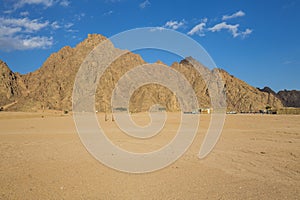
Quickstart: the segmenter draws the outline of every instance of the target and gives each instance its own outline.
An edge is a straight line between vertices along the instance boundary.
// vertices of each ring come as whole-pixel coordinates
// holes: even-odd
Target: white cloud
[[[64,25],[64,28],[68,29],[74,25],[73,23],[68,23]]]
[[[252,29],[248,29],[248,28],[243,32],[241,32],[241,36],[244,38],[252,33],[254,31]]]
[[[165,25],[157,27],[155,27],[152,29],[150,30],[153,31],[161,31],[167,28],[171,29],[176,30],[184,26],[185,24],[185,20],[177,21],[169,20],[171,21],[167,21],[165,24]]]
[[[24,7],[26,5],[42,5],[47,8],[53,6],[53,5],[58,4],[61,6],[66,7],[70,5],[70,1],[68,0],[17,0],[15,4],[13,4],[14,11],[15,10]]]
[[[249,35],[254,31],[248,28],[244,31],[239,31],[239,24],[232,25],[225,23],[227,22],[223,22],[218,24],[217,24],[214,26],[210,28],[208,28],[209,31],[214,32],[218,32],[224,29],[226,30],[226,29],[231,33],[234,38],[239,37],[237,36],[242,36],[240,37],[244,38],[248,35]]]
[[[44,28],[48,26],[49,22],[48,21],[42,22],[41,22],[37,19],[31,20],[27,18],[6,18],[0,17],[0,24],[1,26],[5,26],[15,28],[13,27],[18,27],[22,28],[22,30],[26,32],[30,32],[39,31],[39,30]]]
[[[14,10],[6,10],[2,12],[5,14],[9,14],[13,13]]]
[[[46,7],[51,7],[54,3],[54,1],[52,0],[19,0],[18,2],[14,4],[14,8],[17,9],[22,7],[26,5],[26,4],[30,5],[37,4],[35,5],[39,4],[44,5]]]
[[[27,18],[8,18],[0,17],[0,50],[6,51],[17,50],[22,50],[38,48],[47,48],[53,45],[53,38],[44,36],[36,36],[37,32],[50,26],[48,21],[43,21],[36,19],[31,20]],[[54,22],[50,25],[54,29],[59,27],[58,22]]]
[[[244,12],[240,10],[240,11],[237,12],[231,15],[224,15],[222,18],[222,20],[226,20],[235,18],[240,17],[246,16],[245,15],[245,13]]]
[[[21,12],[20,15],[20,16],[25,17],[29,15],[29,12],[27,11],[23,11],[25,12]]]
[[[51,23],[51,27],[54,31],[55,30],[62,28],[66,30],[65,31],[69,32],[73,32],[76,30],[69,29],[74,26],[74,24],[69,22],[70,23],[60,23],[57,21],[55,21]]]
[[[184,20],[180,21],[171,21],[173,20],[166,22],[166,25],[165,23],[164,27],[174,29],[175,30],[181,27],[185,24]]]
[[[25,50],[29,49],[42,48],[42,49],[50,47],[53,45],[53,38],[51,37],[42,37],[38,36],[34,37],[23,37],[17,36],[19,37],[0,37],[0,50],[6,51],[17,50]]]
[[[109,11],[108,11],[104,13],[103,12],[103,16],[109,16],[113,14],[113,11],[111,10]]]
[[[72,29],[71,27],[75,26],[74,25],[73,23],[68,23],[64,25],[64,29],[65,28],[67,32],[79,32],[79,30]]]
[[[142,10],[143,9],[150,6],[151,4],[149,0],[145,0],[145,1],[139,4],[139,6]]]
[[[66,0],[62,0],[59,4],[64,7],[68,7],[70,5],[70,1]]]
[[[190,35],[198,34],[200,36],[205,36],[204,32],[204,28],[205,28],[207,22],[207,18],[204,18],[201,23],[198,24],[191,29],[187,34]]]
[[[36,36],[38,37],[34,37],[23,39],[22,41],[23,47],[27,49],[38,48],[44,48],[52,46],[53,42],[53,38],[51,37],[42,37]]]
[[[51,23],[51,27],[55,30],[61,28],[61,27],[57,21],[53,21],[55,22]]]
[[[13,35],[21,31],[22,29],[19,27],[12,27],[2,26],[0,30],[0,38],[2,37],[9,36]]]
[[[227,24],[226,22],[222,22],[222,23],[217,24],[214,26],[210,28],[208,28],[209,31],[214,32],[218,32],[222,30],[222,29],[226,29],[234,36],[232,37],[237,37],[239,35],[238,30],[239,24],[233,25]]]

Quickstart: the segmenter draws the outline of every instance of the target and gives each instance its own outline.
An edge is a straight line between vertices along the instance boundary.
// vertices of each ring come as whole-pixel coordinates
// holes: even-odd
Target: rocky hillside
[[[14,102],[18,102],[7,110],[28,111],[34,111],[44,109],[67,110],[71,110],[72,104],[72,100],[71,102],[74,80],[77,72],[84,59],[93,48],[102,41],[107,40],[104,36],[97,34],[89,34],[87,39],[80,43],[74,48],[67,46],[57,52],[52,54],[45,62],[40,69],[28,74],[20,75],[11,71],[4,62],[0,61],[0,79],[1,83],[0,88],[0,106]],[[223,79],[227,97],[228,110],[241,111],[257,111],[264,108],[268,105],[274,108],[278,108],[283,106],[281,100],[275,95],[269,92],[261,91],[234,77],[223,70],[215,69],[219,71]],[[99,82],[96,95],[96,109],[100,111],[105,111],[110,110],[110,101],[112,92],[117,82],[128,70],[145,63],[145,61],[138,55],[128,52],[113,62],[104,73]],[[130,103],[130,110],[136,112],[148,110],[154,104],[158,103],[165,106],[169,112],[179,110],[178,103],[173,93],[165,87],[155,84],[149,84],[140,88],[133,93]],[[206,85],[204,81],[191,64],[193,58],[187,58],[179,63],[175,62],[170,67],[185,75],[186,79],[190,82],[196,93],[200,107],[210,107],[210,102],[209,93]]]
[[[274,95],[281,100],[284,106],[287,107],[300,107],[300,91],[294,90],[283,90],[276,93],[271,89],[268,87],[264,87],[261,91],[273,94]]]
[[[237,111],[242,111],[246,112],[251,111],[257,111],[265,109],[266,105],[276,109],[284,106],[282,103],[277,97],[270,93],[262,92],[258,89],[249,85],[243,81],[234,77],[225,71],[224,70],[220,70],[222,76],[225,83],[227,102],[227,106],[231,109]]]
[[[284,91],[279,91],[277,94],[278,98],[281,99],[284,105],[284,106],[289,107],[300,107],[300,91],[292,90],[290,91],[286,90],[282,90]]]
[[[8,67],[6,63],[0,60],[0,105],[1,107],[16,101],[18,98],[22,96],[21,94],[21,90],[18,83],[21,78],[20,78],[19,74],[16,74],[11,71]]]

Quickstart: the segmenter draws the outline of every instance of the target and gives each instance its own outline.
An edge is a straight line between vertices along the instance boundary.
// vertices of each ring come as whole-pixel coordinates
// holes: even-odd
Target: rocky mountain
[[[67,110],[72,110],[72,95],[74,82],[76,74],[81,64],[85,58],[91,51],[95,47],[101,42],[107,39],[103,36],[98,34],[89,34],[86,40],[80,43],[74,48],[67,46],[50,56],[38,70],[24,75],[12,72],[3,61],[0,62],[0,95],[0,106],[16,102],[6,110],[29,111],[35,111],[44,109]],[[218,71],[222,76],[227,97],[228,110],[241,111],[257,111],[264,108],[268,105],[274,108],[278,108],[283,107],[282,101],[275,94],[257,89],[234,77],[225,71],[218,69],[213,69]],[[95,108],[99,111],[106,111],[110,110],[110,101],[112,92],[119,79],[129,70],[146,62],[138,55],[128,52],[114,61],[104,73],[100,79],[96,94],[96,103]],[[131,97],[130,104],[130,110],[134,112],[145,111],[149,109],[153,104],[160,104],[166,107],[167,111],[175,111],[179,110],[179,106],[175,96],[170,90],[160,85],[154,84],[149,84],[137,89]],[[186,58],[179,63],[175,62],[170,67],[178,71],[185,76],[192,86],[197,96],[200,107],[210,107],[210,101],[208,88],[203,79],[193,67],[193,58]],[[169,67],[160,62],[157,62],[167,67]]]
[[[275,109],[283,107],[282,102],[274,95],[270,93],[262,92],[258,89],[249,85],[243,81],[234,77],[225,71],[221,69],[221,74],[225,82],[227,102],[229,108],[236,111],[242,111],[246,112],[251,111],[257,111],[265,109],[266,106],[269,106]]]
[[[98,44],[107,38],[100,35],[89,35],[87,39],[80,43],[74,48],[68,46],[64,47],[56,53],[53,53],[44,63],[41,68],[31,73],[27,74],[21,76],[26,86],[27,94],[24,98],[20,99],[20,103],[16,104],[12,109],[17,110],[22,110],[26,111],[31,110],[50,109],[63,110],[70,110],[72,104],[71,99],[74,80],[77,72],[86,55]]]
[[[280,91],[277,93],[268,87],[265,87],[262,89],[259,90],[268,93],[269,93],[275,96],[279,99],[280,99],[284,107],[300,107],[300,91],[294,90],[284,90]]]
[[[272,94],[276,96],[278,94],[270,88],[266,86],[267,87],[262,88],[264,89],[256,88],[263,92],[271,93]]]
[[[19,80],[21,79],[19,74],[16,74],[11,71],[8,67],[6,63],[0,60],[0,100],[1,104],[0,105],[1,107],[16,101],[21,96],[21,90],[19,86],[20,85],[21,85]]]
[[[291,91],[285,90],[281,91],[280,90],[277,94],[278,98],[283,102],[284,106],[289,107],[300,107],[300,91],[294,90],[289,90]]]

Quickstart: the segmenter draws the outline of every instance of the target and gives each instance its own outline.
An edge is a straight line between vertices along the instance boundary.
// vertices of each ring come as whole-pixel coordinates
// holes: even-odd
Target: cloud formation
[[[150,6],[151,4],[149,0],[145,0],[145,1],[139,4],[139,6],[142,10],[143,9]]]
[[[68,23],[64,25],[64,28],[68,29],[72,27],[74,24],[72,23]]]
[[[34,5],[40,4],[45,6],[46,7],[51,7],[54,3],[54,1],[52,0],[19,0],[18,2],[14,4],[14,8],[17,9],[22,7],[26,5],[27,3],[27,5],[31,5],[36,4]]]
[[[241,32],[241,34],[240,35],[244,38],[252,33],[254,31],[251,29],[247,28],[245,31]]]
[[[103,12],[103,16],[109,16],[113,14],[115,12],[112,10],[110,10],[108,11],[104,13]]]
[[[25,38],[20,36],[16,36],[18,37],[0,37],[0,50],[6,51],[19,50],[26,50],[31,49],[40,48],[44,49],[52,46],[53,44],[53,38],[51,37],[44,37],[38,36]]]
[[[184,26],[185,23],[184,20],[180,21],[173,21],[171,20],[167,22],[166,23],[164,26],[165,28],[169,28],[175,30],[183,26]]]
[[[235,18],[240,17],[246,16],[245,15],[245,13],[244,12],[240,10],[240,11],[237,12],[231,15],[224,15],[222,18],[222,20],[226,20]]]
[[[27,11],[23,11],[25,12],[21,12],[20,15],[21,16],[23,16],[24,17],[29,15],[29,12]]]
[[[51,27],[55,30],[61,28],[61,27],[57,21],[53,21],[55,22],[51,23]]]
[[[197,24],[190,29],[186,34],[190,36],[197,35],[201,37],[205,36],[207,32],[219,32],[223,30],[227,30],[233,37],[234,38],[238,37],[243,38],[243,39],[249,35],[253,32],[253,30],[248,28],[244,30],[245,31],[239,29],[240,25],[241,24],[229,24],[226,22],[221,22],[216,24],[212,26],[208,26],[208,18],[203,18],[200,23]],[[176,20],[171,20],[166,22],[163,26],[156,27],[153,31],[156,30],[162,30],[165,28],[169,28],[175,30],[185,27],[189,23],[185,20],[180,20],[182,21]]]
[[[209,31],[214,32],[218,32],[222,30],[222,29],[226,29],[234,36],[232,37],[237,37],[238,35],[238,30],[239,24],[233,25],[227,24],[226,22],[222,22],[222,23],[217,24],[214,26],[210,28],[208,28]]]
[[[62,0],[62,2],[61,0],[59,4],[64,7],[68,7],[70,5],[70,1],[66,0]]]
[[[49,23],[48,21],[42,22],[41,22],[37,19],[31,20],[26,17],[24,18],[6,18],[0,17],[0,23],[1,27],[12,28],[16,28],[16,27],[20,28],[25,32],[31,32],[38,31],[43,28],[47,27]]]
[[[50,26],[54,29],[59,27],[58,22],[54,22],[51,24],[47,21],[41,21],[37,19],[30,20],[28,17],[22,18],[8,18],[0,17],[0,50],[6,51],[17,50],[21,50],[37,48],[45,48],[49,47],[53,45],[53,38],[44,36],[36,36],[35,33]]]
[[[24,7],[26,5],[41,5],[45,7],[46,8],[51,7],[56,4],[57,4],[64,7],[68,7],[70,5],[70,1],[68,0],[18,0],[17,2],[13,4],[13,10],[7,12],[11,12],[20,8]]]
[[[251,34],[254,31],[251,29],[247,28],[244,30],[240,30],[240,24],[230,24],[223,20],[233,19],[233,18],[245,16],[245,13],[241,10],[231,15],[226,15],[222,17],[222,21],[216,24],[212,25],[208,27],[208,19],[206,18],[202,19],[200,23],[194,26],[194,27],[186,34],[191,36],[193,35],[197,35],[202,37],[205,36],[206,32],[219,32],[223,30],[227,30],[233,37],[234,38],[241,37],[239,38],[244,38]]]
[[[206,25],[207,21],[207,18],[204,18],[201,23],[200,23],[195,26],[186,34],[191,35],[192,35],[196,34],[200,36],[205,36],[204,29]]]
[[[243,37],[243,38],[252,33],[252,30],[250,29],[246,29],[245,31],[241,32],[239,30],[239,24],[232,25],[230,24],[225,23],[227,22],[223,22],[218,24],[217,24],[214,26],[210,28],[208,28],[209,31],[214,32],[218,32],[224,29],[229,31],[232,35],[235,38],[239,36]]]

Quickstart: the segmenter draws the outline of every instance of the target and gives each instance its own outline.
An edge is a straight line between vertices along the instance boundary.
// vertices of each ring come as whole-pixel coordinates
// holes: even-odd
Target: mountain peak
[[[95,47],[101,42],[107,39],[106,37],[100,34],[88,34],[87,38],[85,39],[80,43],[76,46],[77,47],[75,48],[84,46],[88,48],[90,47],[94,48]]]
[[[270,93],[274,95],[276,95],[275,91],[274,91],[269,87],[265,86],[263,89],[259,89],[260,91]]]
[[[0,72],[11,72],[10,68],[8,66],[5,62],[0,59]]]
[[[167,65],[161,61],[162,60],[158,60],[155,62],[156,64]]]

